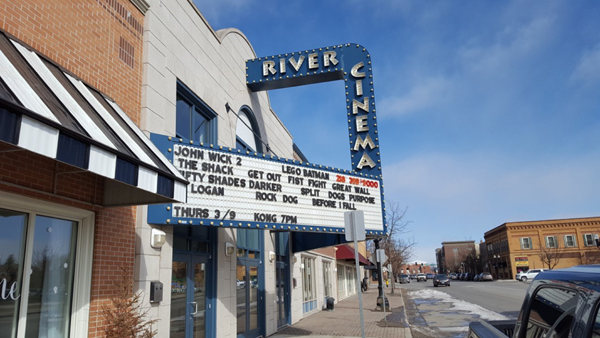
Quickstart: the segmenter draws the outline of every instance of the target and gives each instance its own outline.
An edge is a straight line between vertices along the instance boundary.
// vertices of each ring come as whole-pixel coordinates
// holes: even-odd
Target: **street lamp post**
[[[496,280],[500,279],[499,278],[498,267],[498,260],[500,259],[500,255],[493,255],[494,259],[494,264],[496,271]]]

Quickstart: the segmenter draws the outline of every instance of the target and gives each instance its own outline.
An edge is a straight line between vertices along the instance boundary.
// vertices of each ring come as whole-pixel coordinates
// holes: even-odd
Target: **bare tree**
[[[546,245],[542,245],[541,241],[538,241],[540,249],[540,251],[538,255],[544,267],[546,267],[549,269],[554,269],[559,263],[563,253],[564,248],[560,246],[558,241],[555,241],[553,248]]]
[[[386,255],[394,273],[398,274],[403,266],[407,263],[412,256],[414,247],[416,243],[413,238],[408,236],[410,221],[405,220],[406,213],[408,208],[401,209],[398,203],[393,201],[386,203],[386,214],[389,236],[381,239],[379,245],[380,249],[385,250]],[[369,243],[370,248],[373,249],[373,244]]]
[[[600,264],[600,251],[587,251],[585,252],[581,252],[579,257],[578,258],[578,264],[581,265],[585,265]]]
[[[110,304],[103,304],[101,311],[105,321],[104,332],[106,338],[154,338],[158,331],[152,330],[152,326],[157,322],[157,319],[145,319],[149,311],[142,308],[142,293],[133,291],[133,280],[130,269],[121,266],[121,277],[112,282],[117,292],[110,300]]]
[[[472,248],[468,249],[467,250],[466,255],[464,258],[464,263],[467,268],[467,270],[473,272],[473,273],[477,273],[481,272],[481,260],[480,256],[477,251],[473,246]]]

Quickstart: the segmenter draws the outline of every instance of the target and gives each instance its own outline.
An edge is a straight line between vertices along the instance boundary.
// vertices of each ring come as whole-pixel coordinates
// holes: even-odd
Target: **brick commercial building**
[[[487,253],[487,264],[495,279],[514,279],[517,272],[540,268],[555,269],[585,264],[600,264],[600,250],[595,241],[600,231],[600,217],[583,218],[517,222],[508,222],[484,233]]]
[[[135,255],[137,208],[131,206],[151,203],[180,201],[187,182],[139,130],[141,102],[143,31],[143,9],[128,1],[3,1],[0,5],[0,191],[0,279],[10,293],[0,300],[0,330],[5,337],[101,337],[103,322],[99,311],[117,291],[112,282],[119,279],[123,269],[133,274]]]
[[[450,241],[442,242],[442,247],[436,250],[436,257],[439,270],[442,273],[449,273],[454,272],[458,273],[463,272],[469,272],[476,273],[479,268],[469,263],[473,261],[469,259],[469,255],[477,257],[479,256],[479,246],[475,245],[475,241],[471,240],[467,241]]]

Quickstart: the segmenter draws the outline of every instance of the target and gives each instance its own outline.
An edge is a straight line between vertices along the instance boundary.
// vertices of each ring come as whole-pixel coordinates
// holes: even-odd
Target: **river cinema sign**
[[[258,58],[246,61],[246,75],[248,88],[253,91],[259,91],[304,85],[336,80],[345,80],[346,99],[352,168],[356,172],[361,175],[367,175],[382,178],[374,94],[373,80],[370,56],[367,50],[361,46],[356,44],[340,45]]]

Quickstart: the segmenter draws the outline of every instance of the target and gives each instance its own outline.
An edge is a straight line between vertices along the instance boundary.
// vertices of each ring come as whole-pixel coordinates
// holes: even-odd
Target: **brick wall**
[[[68,0],[0,0],[0,28],[22,40],[102,92],[114,99],[136,124],[140,124],[143,37],[143,14],[127,0],[82,0],[78,1]]]
[[[135,228],[135,208],[122,207],[120,208],[109,208],[101,210],[96,217],[96,225],[92,274],[91,299],[88,338],[104,337],[103,329],[104,321],[101,313],[103,305],[110,305],[110,299],[117,293],[115,283],[120,281],[124,270],[133,276],[134,262]]]
[[[0,0],[0,28],[33,47],[64,68],[114,99],[136,124],[140,124],[143,35],[143,15],[129,0]],[[3,148],[13,147],[0,142],[0,190],[8,191],[57,203],[96,211],[93,265],[89,327],[89,337],[103,337],[102,329],[103,321],[100,312],[103,304],[108,304],[115,293],[114,281],[121,276],[121,267],[129,270],[133,276],[135,235],[135,207],[103,208],[96,206],[101,204],[104,188],[101,178],[86,172],[63,174],[69,167],[38,155],[25,152],[2,153]]]

